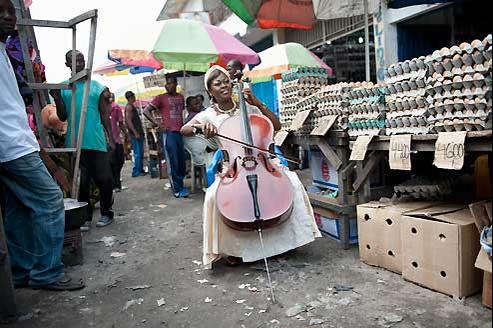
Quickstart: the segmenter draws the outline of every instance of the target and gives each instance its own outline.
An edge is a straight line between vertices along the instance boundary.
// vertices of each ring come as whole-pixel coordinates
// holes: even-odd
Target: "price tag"
[[[281,147],[284,142],[288,136],[289,135],[289,131],[283,130],[277,132],[274,138],[274,142],[276,146]]]
[[[318,136],[325,136],[334,124],[338,116],[336,115],[330,115],[332,116],[327,116],[322,118],[320,122],[319,126],[312,130],[311,135]]]
[[[411,158],[410,154],[411,146],[411,135],[394,135],[390,137],[389,156],[389,160],[390,168],[394,170],[404,170],[411,171]]]
[[[310,112],[309,110],[305,110],[305,111],[298,112],[294,119],[293,120],[289,130],[292,131],[296,131],[300,129],[304,124],[306,120],[310,114]]]
[[[464,162],[465,149],[464,144],[467,133],[465,130],[460,132],[440,132],[437,140],[435,146],[435,154],[433,163],[436,167],[444,169],[449,169],[458,170],[462,169]]]
[[[365,157],[367,150],[368,146],[370,143],[373,137],[372,135],[368,136],[358,136],[356,140],[353,145],[352,151],[350,156],[350,160],[353,161],[363,161]]]

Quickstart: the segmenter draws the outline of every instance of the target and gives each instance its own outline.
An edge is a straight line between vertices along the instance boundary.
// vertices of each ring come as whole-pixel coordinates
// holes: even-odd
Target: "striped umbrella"
[[[153,48],[153,54],[155,58],[162,62],[164,68],[187,71],[205,72],[212,64],[216,63],[224,65],[233,58],[239,60],[244,64],[259,64],[259,57],[255,52],[237,39],[220,28],[194,20],[178,19],[170,19],[165,21],[161,32]]]
[[[327,70],[329,75],[332,75],[332,69],[328,66],[314,54],[302,45],[297,43],[287,43],[274,46],[264,51],[259,53],[261,59],[261,63],[250,71],[245,73],[245,75],[251,78],[253,82],[259,82],[271,80],[280,74],[291,69],[299,67],[304,67],[323,68]]]
[[[267,1],[257,0],[223,0],[224,4],[230,8],[235,14],[248,24],[253,25],[256,21],[258,26],[265,29],[280,28],[311,29],[315,22],[314,6],[312,0],[271,0]]]

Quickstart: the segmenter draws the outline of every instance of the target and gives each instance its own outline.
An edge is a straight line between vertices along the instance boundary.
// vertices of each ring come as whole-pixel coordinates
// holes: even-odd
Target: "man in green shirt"
[[[79,201],[90,203],[90,188],[91,178],[99,188],[100,194],[101,217],[95,226],[103,227],[112,223],[114,215],[112,208],[113,198],[112,175],[108,148],[115,149],[110,128],[109,114],[111,107],[110,99],[111,95],[108,89],[96,81],[91,81],[87,107],[86,120],[82,140],[80,164],[81,172],[79,196]],[[72,90],[54,90],[50,92],[56,102],[57,114],[61,121],[68,121],[68,128],[66,138],[66,147],[76,147],[71,142],[71,136],[74,132],[77,139],[79,129],[84,89],[84,81],[77,81],[76,85],[75,100],[76,105],[75,119],[73,123],[71,112]],[[83,54],[78,51],[66,53],[66,66],[72,69],[72,56],[76,55],[76,74],[85,68],[85,60]],[[87,232],[91,226],[93,208],[89,205],[85,223],[80,229]]]

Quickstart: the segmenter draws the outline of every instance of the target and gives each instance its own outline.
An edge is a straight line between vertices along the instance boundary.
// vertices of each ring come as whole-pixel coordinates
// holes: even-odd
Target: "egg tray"
[[[466,131],[475,131],[492,130],[492,122],[491,117],[484,119],[473,119],[475,120],[464,118],[466,119],[448,119],[441,121],[434,121],[432,126],[433,126],[435,132],[443,132]]]
[[[385,129],[381,128],[365,129],[354,129],[350,127],[349,122],[348,125],[347,132],[350,137],[367,136],[371,135],[375,136],[384,134]]]
[[[452,195],[454,186],[456,185],[458,180],[453,177],[447,177],[436,179],[432,179],[424,177],[414,177],[401,184],[394,186],[394,192],[396,198],[408,196],[418,199],[441,199],[448,198]]]
[[[300,67],[281,73],[281,78],[283,82],[288,82],[299,79],[299,78],[309,76],[314,76],[322,78],[327,78],[328,76],[328,72],[326,69],[322,68]]]
[[[415,111],[419,113],[424,109],[426,109],[429,107],[428,100],[422,96],[416,97],[406,97],[391,99],[387,99],[386,107],[388,112],[401,111]]]
[[[439,50],[434,51],[433,53],[425,58],[425,63],[428,68],[428,74],[431,75],[435,72],[442,74],[445,71],[452,71],[453,68],[459,68],[465,66],[479,65],[489,61],[492,59],[492,35],[490,34],[481,41],[479,40],[475,40],[470,43],[464,42],[459,45],[460,46],[455,45],[450,48],[445,47]]]
[[[386,113],[386,118],[389,119],[394,119],[402,117],[421,117],[425,118],[429,116],[430,115],[427,108],[421,108],[419,109],[398,110],[388,111]]]
[[[406,134],[417,135],[421,135],[432,134],[433,132],[433,127],[431,126],[427,126],[425,127],[412,127],[392,128],[386,127],[385,131],[385,135],[389,136],[393,135]]]

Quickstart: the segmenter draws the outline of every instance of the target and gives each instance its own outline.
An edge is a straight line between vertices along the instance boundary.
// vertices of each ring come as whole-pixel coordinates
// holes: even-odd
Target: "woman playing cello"
[[[292,186],[293,200],[293,206],[289,218],[284,222],[264,231],[263,235],[265,251],[261,252],[259,248],[259,237],[256,231],[241,231],[233,229],[226,224],[224,218],[216,206],[216,195],[219,185],[219,177],[207,190],[204,203],[203,216],[203,264],[208,268],[212,268],[212,263],[226,255],[228,264],[233,265],[242,262],[252,262],[262,259],[263,255],[269,257],[281,254],[311,242],[316,238],[321,236],[316,224],[311,206],[303,185],[295,173],[276,163],[277,169],[284,170]],[[212,66],[206,74],[204,79],[205,85],[212,99],[212,106],[197,115],[181,129],[181,133],[186,136],[191,136],[201,131],[207,139],[215,142],[210,144],[221,144],[221,138],[217,136],[218,130],[223,122],[231,116],[238,114],[238,106],[232,96],[232,84],[228,72],[220,66]],[[268,118],[277,131],[281,126],[276,116],[250,92],[247,88],[244,92],[246,102],[250,105],[247,109],[249,114],[261,114]],[[251,201],[238,198],[238,202]]]

